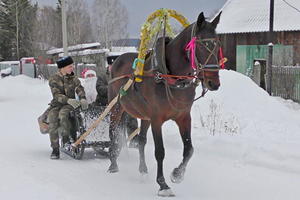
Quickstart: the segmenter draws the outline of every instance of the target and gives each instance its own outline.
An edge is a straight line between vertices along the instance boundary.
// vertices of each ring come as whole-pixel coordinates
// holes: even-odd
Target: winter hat
[[[86,73],[83,74],[85,79],[86,77],[87,79],[88,75],[91,75],[96,76],[96,72],[94,70],[90,70],[90,69],[84,72]]]
[[[85,72],[89,70],[90,69],[84,68],[81,73],[80,73],[82,78],[85,78]]]
[[[108,65],[112,65],[113,63],[119,56],[107,56],[107,61]]]
[[[56,62],[59,69],[67,66],[74,63],[72,58],[69,56],[65,56],[67,57],[63,57],[57,60],[57,62]]]

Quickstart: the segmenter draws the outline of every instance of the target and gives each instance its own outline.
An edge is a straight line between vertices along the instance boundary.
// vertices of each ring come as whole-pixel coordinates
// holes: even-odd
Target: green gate
[[[236,70],[239,72],[248,76],[251,76],[253,72],[253,67],[255,59],[256,60],[263,60],[267,61],[268,55],[268,46],[266,45],[237,45],[236,65]],[[291,45],[274,45],[273,50],[273,65],[278,66],[289,66],[293,64],[293,46]]]
[[[286,99],[291,99],[300,103],[300,66],[293,66],[293,46],[289,45],[274,45],[273,50],[272,83],[272,95],[282,97]],[[261,87],[265,89],[265,85],[266,81],[265,77],[268,58],[268,45],[238,45],[237,48],[236,62],[237,66],[236,67],[237,71],[249,77],[256,83]]]

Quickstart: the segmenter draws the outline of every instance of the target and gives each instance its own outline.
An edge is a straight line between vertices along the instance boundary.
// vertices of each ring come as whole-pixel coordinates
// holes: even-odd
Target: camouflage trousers
[[[59,148],[59,135],[60,133],[63,138],[65,137],[69,137],[71,131],[72,125],[70,117],[70,111],[74,110],[72,106],[70,105],[65,105],[62,107],[53,107],[50,111],[48,115],[49,129],[49,133],[51,145],[52,148]]]

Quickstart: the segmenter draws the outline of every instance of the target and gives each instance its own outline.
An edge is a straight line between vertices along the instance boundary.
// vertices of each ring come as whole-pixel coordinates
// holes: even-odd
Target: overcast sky
[[[120,0],[126,7],[128,11],[129,15],[129,19],[128,30],[130,37],[139,37],[140,28],[142,24],[146,21],[147,16],[151,14],[154,11],[160,8],[164,8],[173,9],[177,11],[186,17],[190,22],[195,22],[200,12],[204,12],[205,16],[209,16],[214,13],[218,10],[225,4],[226,0]],[[50,5],[55,6],[57,1],[55,0],[31,0],[36,1],[41,5]],[[91,4],[92,0],[82,0]],[[67,0],[65,1],[71,1]]]

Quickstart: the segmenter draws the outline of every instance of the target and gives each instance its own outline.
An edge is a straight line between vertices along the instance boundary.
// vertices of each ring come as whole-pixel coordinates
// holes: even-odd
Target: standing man
[[[50,110],[48,116],[49,127],[49,131],[51,146],[53,150],[50,157],[52,159],[60,159],[59,142],[59,133],[62,137],[62,143],[63,145],[69,141],[70,134],[71,130],[71,120],[69,115],[71,111],[79,107],[80,105],[83,110],[88,109],[88,104],[85,96],[85,92],[77,76],[75,76],[73,70],[74,70],[73,59],[69,56],[60,58],[56,63],[58,67],[58,72],[49,78],[49,84],[53,98],[50,104]],[[75,92],[78,95],[79,99],[78,101],[75,97]]]

